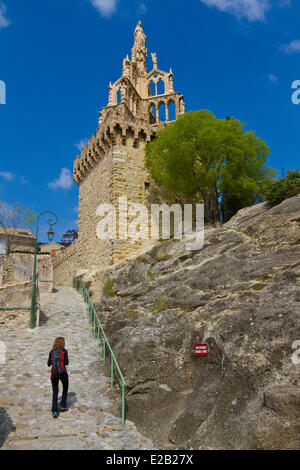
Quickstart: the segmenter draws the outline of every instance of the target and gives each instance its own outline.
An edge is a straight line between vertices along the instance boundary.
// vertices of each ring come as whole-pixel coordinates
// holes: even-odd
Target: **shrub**
[[[126,317],[128,319],[130,319],[138,313],[137,310],[132,310],[134,311],[129,312]]]
[[[151,280],[155,277],[154,276],[150,268],[147,272],[147,273]]]
[[[295,196],[300,193],[300,171],[294,170],[289,170],[286,177],[283,177],[278,180],[273,180],[266,184],[264,192],[264,199],[273,205],[276,205],[280,203],[284,200],[289,198]]]
[[[171,257],[171,255],[170,254],[166,254],[162,256],[159,256],[157,257],[157,261],[161,262],[162,261],[166,261],[170,259]]]
[[[151,308],[152,315],[160,312],[164,310],[168,307],[168,302],[166,298],[165,297],[161,297],[161,298],[156,299]]]
[[[104,294],[111,297],[115,295],[114,288],[113,290],[114,282],[111,278],[106,278],[103,285],[103,290]]]

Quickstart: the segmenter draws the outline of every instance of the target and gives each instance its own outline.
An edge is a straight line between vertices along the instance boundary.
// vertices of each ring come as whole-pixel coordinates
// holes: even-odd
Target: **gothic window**
[[[119,89],[117,93],[117,104],[120,104],[121,102],[121,89]]]
[[[157,84],[157,94],[160,95],[165,93],[165,87],[164,83],[162,79],[160,79]]]
[[[156,110],[155,105],[151,105],[150,107],[150,111],[149,115],[150,113],[149,120],[150,124],[152,124],[156,122]]]
[[[169,121],[173,121],[176,120],[176,116],[175,103],[172,101],[170,101],[168,106],[169,114]]]
[[[159,106],[159,111],[158,109],[159,117],[159,121],[162,122],[166,121],[166,108],[164,103],[162,101]]]
[[[150,84],[149,82],[150,96],[155,96],[156,92],[155,83],[151,80]]]

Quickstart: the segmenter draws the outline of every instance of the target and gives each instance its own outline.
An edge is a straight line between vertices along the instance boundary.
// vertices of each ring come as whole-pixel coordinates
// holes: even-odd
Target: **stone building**
[[[9,292],[12,293],[14,284],[17,290],[22,283],[28,283],[32,282],[33,264],[33,259],[35,243],[35,237],[31,230],[11,228],[0,228],[0,285],[2,294],[5,295],[5,286],[10,286]],[[52,292],[53,288],[53,268],[51,259],[49,252],[42,252],[37,254],[37,270],[38,280],[42,282],[41,287],[41,292]],[[6,254],[6,245],[9,244],[9,254]],[[0,297],[0,306],[2,305],[2,301]],[[13,298],[11,294],[9,297]]]
[[[59,243],[55,242],[52,242],[48,243],[40,243],[39,246],[39,252],[42,253],[48,253],[52,255],[50,256],[57,256],[55,255],[61,251],[61,250],[65,249],[65,246]]]
[[[6,252],[6,246],[9,242],[9,247],[10,251],[24,251],[33,252],[35,242],[35,238],[31,230],[24,229],[18,228],[0,228],[0,253],[3,254]]]
[[[126,196],[130,202],[146,203],[149,191],[150,180],[144,169],[144,151],[146,144],[154,138],[156,132],[185,112],[185,106],[182,94],[174,91],[172,68],[168,73],[159,69],[156,52],[152,54],[152,69],[148,72],[146,63],[147,51],[145,44],[146,37],[139,20],[134,32],[134,42],[130,60],[128,55],[123,59],[123,75],[115,82],[109,84],[108,103],[100,112],[99,124],[96,133],[91,136],[86,146],[82,148],[81,155],[74,159],[73,177],[79,188],[78,240],[54,260],[55,268],[67,260],[81,268],[87,268],[91,266],[107,266],[111,261],[118,262],[137,252],[142,245],[142,241],[120,239],[122,228],[118,223],[118,202],[120,196]],[[96,213],[99,204],[112,204],[116,207],[117,217],[117,225],[116,238],[112,240],[105,240],[97,238],[96,227],[102,221]]]

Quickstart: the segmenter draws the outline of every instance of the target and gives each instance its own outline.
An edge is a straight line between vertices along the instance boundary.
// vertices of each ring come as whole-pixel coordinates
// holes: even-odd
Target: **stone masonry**
[[[109,84],[108,105],[102,109],[96,134],[91,136],[88,143],[74,161],[73,177],[79,188],[79,237],[72,255],[72,266],[85,269],[91,266],[108,266],[110,261],[119,262],[136,253],[143,244],[142,241],[119,240],[118,210],[119,196],[126,196],[129,202],[147,203],[150,180],[144,169],[144,151],[146,144],[154,138],[156,132],[185,112],[185,105],[181,94],[174,91],[172,70],[165,72],[158,68],[156,54],[152,54],[153,69],[148,73],[146,64],[147,50],[145,46],[145,34],[139,20],[134,33],[134,42],[130,61],[128,54],[124,60],[122,76],[114,83]],[[102,240],[97,237],[96,228],[101,221],[101,216],[97,216],[96,211],[99,204],[112,203],[116,209],[117,229],[115,239]],[[66,262],[66,250],[55,258],[54,264],[55,270],[59,269],[60,264]],[[175,115],[170,115],[172,107]],[[165,108],[165,116],[160,112]],[[67,264],[71,263],[69,255]]]

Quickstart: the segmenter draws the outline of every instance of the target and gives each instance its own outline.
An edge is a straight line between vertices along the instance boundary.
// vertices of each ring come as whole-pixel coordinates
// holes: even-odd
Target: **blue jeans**
[[[51,377],[52,387],[53,391],[52,410],[52,412],[58,412],[58,401],[59,383],[59,379],[62,383],[63,387],[62,399],[61,401],[61,405],[62,409],[67,407],[67,403],[68,383],[68,374],[66,371],[59,375],[60,376],[55,376]]]

